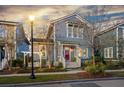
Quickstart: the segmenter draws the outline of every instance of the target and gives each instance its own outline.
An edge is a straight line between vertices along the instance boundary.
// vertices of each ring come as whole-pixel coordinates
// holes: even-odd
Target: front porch
[[[63,67],[66,68],[76,68],[81,67],[81,60],[79,56],[79,46],[75,44],[63,44],[59,43],[57,47],[57,62],[62,62],[63,63]]]

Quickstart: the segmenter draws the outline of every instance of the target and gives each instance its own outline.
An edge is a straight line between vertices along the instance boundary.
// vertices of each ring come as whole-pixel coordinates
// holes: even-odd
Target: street
[[[95,81],[81,82],[76,82],[64,83],[54,84],[50,84],[38,85],[34,85],[31,87],[35,86],[33,87],[124,87],[124,79],[118,80],[119,79],[115,80],[109,80]]]
[[[124,87],[124,78],[106,78],[100,79],[100,78],[98,79],[85,79],[79,80],[81,79],[77,80],[69,80],[65,81],[67,80],[63,81],[57,81],[43,82],[29,83],[12,84],[0,84],[0,87]]]

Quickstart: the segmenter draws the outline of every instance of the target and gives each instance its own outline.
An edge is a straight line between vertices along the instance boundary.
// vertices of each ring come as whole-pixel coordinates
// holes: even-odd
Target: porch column
[[[54,65],[56,65],[56,38],[55,27],[55,23],[54,26],[54,31],[53,29],[54,35]]]
[[[24,52],[24,64],[23,62],[25,68],[26,61],[25,63],[25,58],[26,54]]]
[[[40,69],[42,66],[42,54],[40,53],[39,57],[40,55]]]
[[[63,51],[64,53],[63,44],[61,44],[61,59],[63,63],[63,68],[66,68],[66,65],[64,56]]]

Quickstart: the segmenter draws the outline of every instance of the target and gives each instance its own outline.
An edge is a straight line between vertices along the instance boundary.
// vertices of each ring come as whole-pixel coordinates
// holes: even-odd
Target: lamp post
[[[29,16],[29,18],[31,25],[31,74],[30,78],[33,79],[35,79],[34,69],[33,56],[33,24],[35,17],[33,16]]]

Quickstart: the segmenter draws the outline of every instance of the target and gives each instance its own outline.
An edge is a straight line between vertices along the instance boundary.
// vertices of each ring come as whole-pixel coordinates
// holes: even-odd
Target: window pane
[[[113,56],[113,48],[109,48],[109,58],[112,58]]]
[[[79,37],[82,38],[83,38],[83,28],[79,28]]]
[[[106,47],[104,50],[104,57],[107,58],[108,56],[108,52]]]
[[[88,56],[88,49],[86,48],[87,49],[83,49],[83,57],[87,58]]]
[[[68,26],[68,37],[72,37],[72,26]]]
[[[74,27],[73,30],[73,37],[77,37],[77,27]]]
[[[123,32],[123,40],[124,38],[124,28],[122,32]]]
[[[3,38],[5,34],[4,29],[0,28],[0,37]]]

